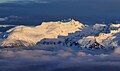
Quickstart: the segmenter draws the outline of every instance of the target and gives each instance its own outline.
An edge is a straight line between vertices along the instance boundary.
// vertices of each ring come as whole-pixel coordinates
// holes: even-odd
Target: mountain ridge
[[[62,22],[44,22],[39,26],[34,27],[22,26],[18,26],[7,31],[9,34],[7,38],[2,42],[1,46],[7,46],[5,45],[10,46],[14,46],[14,43],[16,46],[18,43],[16,44],[16,42],[17,40],[26,42],[30,43],[29,45],[27,43],[26,45],[23,43],[18,45],[27,46],[28,46],[32,44],[34,44],[34,45],[39,41],[44,38],[57,38],[58,34],[59,35],[67,36],[69,32],[70,33],[73,33],[83,27],[85,26],[77,21],[73,20],[69,21],[71,22],[64,22],[66,23]],[[67,29],[68,28],[70,29]],[[22,45],[23,44],[25,45]]]
[[[74,47],[82,48],[99,49],[111,49],[119,47],[120,25],[120,24],[109,24],[111,25],[101,24],[89,25],[83,24],[77,21],[73,20],[72,20],[68,22],[59,22],[61,21],[55,22],[44,22],[40,25],[34,27],[24,26],[18,26],[7,31],[7,33],[9,33],[7,38],[6,38],[2,41],[1,42],[1,46],[4,47],[24,47],[33,46],[37,45],[43,47]]]

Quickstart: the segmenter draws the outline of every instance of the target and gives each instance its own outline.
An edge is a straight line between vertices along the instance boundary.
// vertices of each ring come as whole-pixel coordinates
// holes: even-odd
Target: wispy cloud
[[[13,2],[17,2],[22,1],[23,3],[30,2],[41,3],[45,3],[56,2],[60,2],[69,1],[67,2],[74,1],[78,1],[76,0],[0,0],[0,3],[4,3],[8,2],[6,3],[11,2],[9,3]]]
[[[5,17],[4,18],[0,18],[0,21],[5,21],[9,18]]]
[[[32,2],[37,3],[48,3],[53,1],[55,0],[0,0],[0,3],[15,3],[19,2],[26,3]]]

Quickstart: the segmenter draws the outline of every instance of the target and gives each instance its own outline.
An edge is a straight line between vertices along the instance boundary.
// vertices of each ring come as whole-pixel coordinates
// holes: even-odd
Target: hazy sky
[[[13,1],[59,1],[57,2],[62,1],[69,1],[67,2],[72,1],[79,1],[84,2],[82,1],[91,2],[105,2],[106,4],[106,2],[110,3],[108,2],[112,3],[110,2],[115,3],[120,2],[120,0],[0,0],[1,4],[2,2]]]
[[[9,2],[12,1],[48,1],[50,0],[0,0],[0,3],[8,2],[9,1]]]
[[[112,17],[110,16],[115,17],[120,17],[120,0],[0,0],[0,16],[7,16],[12,15],[28,17],[29,16],[33,18],[33,16],[38,19],[42,17],[46,19],[47,17],[47,20],[50,15],[50,19],[57,18],[55,17],[59,18],[59,17],[63,19],[68,16],[74,18],[83,16],[84,17],[88,16],[89,17]],[[13,3],[4,3],[6,2],[15,2]],[[21,2],[18,1],[23,1]]]
[[[103,15],[109,16],[114,15],[112,16],[116,16],[120,15],[120,0],[4,0],[0,0],[0,3],[8,2],[9,1],[9,2],[12,1],[24,1],[22,2],[17,2],[25,5],[28,6],[30,6],[30,8],[28,8],[24,9],[24,11],[25,12],[27,13],[28,11],[32,13],[32,14],[35,13],[36,15],[36,12],[39,12],[39,14],[45,14],[45,15],[49,14],[54,15],[52,14],[56,15],[60,14],[58,15],[83,15],[83,16],[85,15],[96,16],[94,15],[99,16]],[[19,7],[19,9],[14,5],[10,5],[7,4],[8,6],[12,6],[13,8],[12,13],[15,10],[17,10],[23,11],[23,10],[21,10],[22,8]],[[40,3],[38,8],[38,5],[34,7],[35,3],[34,5],[30,5],[31,3],[29,4],[23,4],[25,3],[30,3],[26,1],[30,1],[33,2],[32,1],[36,3]],[[41,3],[43,3],[46,5],[41,5]],[[5,8],[7,7],[3,8],[2,9],[6,10],[4,9],[9,10]],[[14,13],[16,13],[15,11]]]
[[[14,0],[0,0],[0,4],[1,3],[8,1],[16,1]]]

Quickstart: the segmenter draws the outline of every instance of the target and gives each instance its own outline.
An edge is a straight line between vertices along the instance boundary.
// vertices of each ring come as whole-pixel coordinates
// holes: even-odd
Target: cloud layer
[[[91,70],[94,71],[98,70],[97,71],[103,70],[104,71],[108,70],[111,71],[113,70],[118,71],[120,70],[120,54],[119,56],[118,51],[115,51],[115,53],[109,54],[92,55],[81,51],[77,52],[70,50],[72,49],[62,50],[54,51],[40,50],[36,48],[34,49],[28,49],[30,50],[22,49],[1,49],[0,52],[0,70],[3,71],[27,71],[56,71],[60,70],[64,71],[69,70],[71,71],[73,69],[77,71],[82,70],[87,71]],[[105,69],[102,69],[103,68]]]

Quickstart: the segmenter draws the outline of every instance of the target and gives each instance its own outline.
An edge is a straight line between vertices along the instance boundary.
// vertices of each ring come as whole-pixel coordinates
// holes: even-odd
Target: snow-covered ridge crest
[[[82,39],[81,39],[77,42],[79,42],[79,45],[80,43],[82,47],[87,47],[87,48],[91,47],[94,48],[94,46],[91,46],[97,43],[96,47],[97,46],[98,48],[100,44],[101,47],[99,48],[103,47],[107,48],[111,47],[109,48],[115,48],[120,46],[120,28],[118,28],[119,26],[119,24],[114,25],[116,24],[111,24],[109,28],[109,31],[111,32],[107,33],[102,33],[100,32],[98,36],[93,35],[95,36],[87,36]],[[114,27],[115,30],[113,30]],[[107,29],[106,31],[108,31]]]
[[[68,22],[59,22],[61,21],[55,22],[44,22],[40,25],[34,27],[26,26],[18,26],[7,31],[7,33],[9,33],[7,38],[3,39],[2,39],[1,43],[0,43],[2,47],[17,47],[32,46],[37,45],[41,47],[69,47],[86,48],[97,49],[101,49],[113,48],[120,47],[120,28],[120,24],[102,24],[88,25],[84,25],[77,21],[73,20],[72,20]]]
[[[35,27],[23,26],[18,26],[7,31],[9,33],[7,38],[1,43],[1,46],[6,47],[13,47],[28,46],[32,46],[36,44],[38,42],[45,38],[56,38],[61,35],[62,36],[68,36],[69,33],[73,33],[77,31],[81,31],[79,30],[81,29],[85,26],[77,21],[73,20],[69,21],[71,22],[43,22],[42,24]]]

